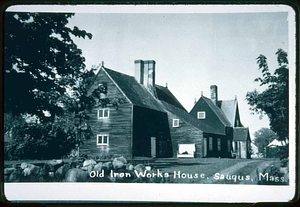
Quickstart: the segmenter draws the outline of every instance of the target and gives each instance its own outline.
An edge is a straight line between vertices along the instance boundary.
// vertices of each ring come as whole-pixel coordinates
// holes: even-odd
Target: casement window
[[[103,108],[105,109],[99,109],[98,112],[98,119],[109,118],[109,109],[107,108]]]
[[[209,150],[212,151],[213,149],[213,138],[211,137],[209,137]]]
[[[201,111],[197,112],[197,118],[200,119],[205,119],[206,118],[206,114],[205,111]]]
[[[217,147],[218,151],[221,151],[221,139],[219,137],[217,140]]]
[[[107,134],[98,134],[97,137],[97,145],[109,145],[109,135]]]
[[[179,127],[179,119],[173,119],[173,125],[171,126],[175,127]]]
[[[231,152],[231,141],[229,140],[227,140],[227,146],[228,152]]]

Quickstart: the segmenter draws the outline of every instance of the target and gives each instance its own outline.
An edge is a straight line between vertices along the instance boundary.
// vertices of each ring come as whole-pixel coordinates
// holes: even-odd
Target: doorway
[[[203,150],[204,154],[204,157],[207,157],[207,138],[204,138],[204,152]]]

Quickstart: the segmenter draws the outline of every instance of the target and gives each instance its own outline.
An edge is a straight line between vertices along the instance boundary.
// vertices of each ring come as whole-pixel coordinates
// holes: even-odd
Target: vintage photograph
[[[291,23],[294,17],[288,6],[277,7],[267,6],[216,6],[123,6],[74,6],[29,5],[9,7],[4,15],[4,181],[9,193],[15,184],[56,184],[71,183],[107,185],[119,184],[123,186],[137,184],[155,187],[166,186],[171,188],[186,184],[204,189],[208,186],[253,186],[257,188],[267,186],[289,187],[294,186],[294,166],[290,164],[295,162],[295,129],[290,108],[295,106],[295,66],[293,38]]]

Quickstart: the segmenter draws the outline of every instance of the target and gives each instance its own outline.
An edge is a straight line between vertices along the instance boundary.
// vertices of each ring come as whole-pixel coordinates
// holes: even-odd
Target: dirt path
[[[265,161],[261,162],[255,169],[254,168],[250,174],[251,178],[253,178],[253,180],[251,181],[246,181],[246,180],[239,183],[242,184],[257,184],[258,182],[258,173],[256,172],[263,172],[263,170],[275,162],[273,161]]]
[[[270,165],[270,164],[274,162],[275,161],[255,160],[252,160],[243,162],[234,165],[219,172],[216,172],[213,176],[207,177],[209,178],[202,183],[209,184],[213,184],[211,183],[218,184],[257,184],[258,180],[257,175],[257,169],[259,170],[258,171],[263,169]]]

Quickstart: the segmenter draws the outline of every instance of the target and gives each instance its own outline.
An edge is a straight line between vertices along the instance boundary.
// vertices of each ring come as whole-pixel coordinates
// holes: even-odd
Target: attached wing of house
[[[233,99],[235,100],[219,100],[217,104],[217,105],[224,113],[229,121],[231,125],[231,126],[236,127],[243,127],[242,122],[241,124],[240,118],[238,106],[238,102],[237,99]]]
[[[217,86],[213,85],[210,87],[211,91],[211,97],[210,99],[202,95],[198,101],[190,112],[192,116],[197,118],[199,122],[202,122],[207,124],[222,134],[229,139],[233,140],[233,152],[237,154],[238,157],[247,158],[249,157],[249,153],[250,143],[247,142],[250,140],[249,129],[243,126],[240,120],[239,110],[238,103],[237,99],[231,100],[218,100],[218,91]]]

